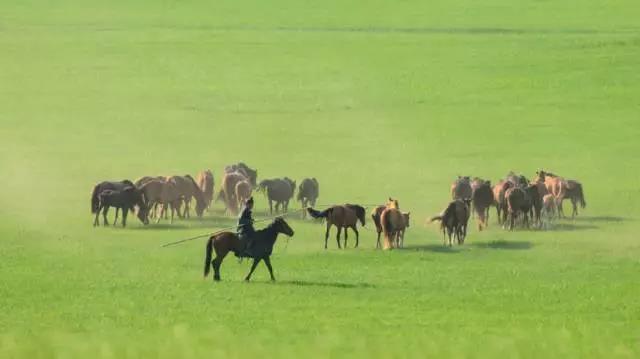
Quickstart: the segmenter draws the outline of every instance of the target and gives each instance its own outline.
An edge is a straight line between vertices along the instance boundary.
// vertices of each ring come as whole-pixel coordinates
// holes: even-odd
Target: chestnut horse
[[[399,207],[398,201],[393,199],[390,196],[385,205],[381,205],[374,208],[371,213],[371,217],[376,227],[377,235],[377,239],[376,248],[382,247],[380,242],[382,231],[382,227],[380,219],[383,211],[391,205]]]
[[[284,219],[278,217],[269,225],[265,228],[255,232],[253,245],[249,254],[243,252],[243,244],[239,239],[236,233],[228,232],[224,232],[216,234],[210,237],[206,245],[204,269],[204,276],[206,279],[212,266],[214,270],[214,281],[220,281],[220,267],[225,257],[229,252],[233,252],[239,256],[253,258],[253,263],[250,271],[244,281],[249,281],[255,269],[260,261],[264,261],[270,273],[271,280],[275,281],[271,264],[270,259],[278,234],[282,233],[290,237],[295,233]],[[212,253],[215,249],[216,256],[212,261]]]
[[[365,219],[366,211],[362,206],[351,204],[347,204],[343,205],[337,205],[329,208],[322,212],[315,210],[312,208],[307,208],[307,211],[312,218],[326,218],[325,250],[327,249],[327,245],[330,229],[333,224],[337,227],[337,237],[336,237],[338,248],[342,248],[340,244],[340,235],[343,227],[345,231],[344,247],[346,250],[348,235],[348,228],[350,228],[356,233],[356,243],[355,248],[357,248],[359,243],[359,233],[357,229],[357,222],[360,221],[363,227],[365,224]]]

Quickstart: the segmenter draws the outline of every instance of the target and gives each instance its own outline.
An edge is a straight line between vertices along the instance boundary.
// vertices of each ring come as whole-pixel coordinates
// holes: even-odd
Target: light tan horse
[[[551,194],[546,194],[543,198],[543,204],[541,220],[541,226],[543,229],[547,229],[551,226],[551,222],[556,215],[557,211],[557,207],[556,198]]]
[[[202,192],[204,196],[207,207],[205,208],[209,209],[213,200],[214,188],[214,177],[212,172],[208,169],[203,171],[202,171],[197,175],[196,179],[198,186]]]
[[[380,222],[384,236],[383,249],[392,249],[398,246],[400,240],[399,238],[400,234],[405,227],[404,217],[399,207],[398,200],[390,200],[380,217]]]
[[[184,203],[184,209],[182,217],[186,218],[190,218],[190,211],[191,201],[194,197],[196,201],[196,215],[201,218],[206,207],[206,201],[204,195],[193,178],[189,175],[184,176],[172,176],[168,178],[167,182],[172,181],[175,183]]]
[[[171,210],[171,216],[170,223],[173,223],[174,213],[177,211],[182,200],[182,197],[174,180],[167,181],[151,180],[142,185],[139,189],[143,192],[148,204],[149,208],[157,205],[161,205],[161,211],[157,218],[156,223],[159,223],[168,206]]]
[[[230,213],[234,215],[238,213],[239,207],[237,206],[238,202],[237,197],[236,199],[235,189],[238,182],[247,180],[249,179],[239,172],[233,172],[229,173],[225,173],[222,180],[219,194],[218,195],[218,199],[222,199],[224,201],[226,208]]]
[[[236,183],[235,189],[235,197],[237,201],[237,208],[241,208],[246,201],[252,196],[252,186],[248,180],[243,180]]]
[[[377,237],[376,248],[381,248],[380,238],[381,240],[382,228],[381,221],[380,219],[383,211],[390,206],[399,207],[398,201],[393,199],[389,197],[385,205],[381,205],[374,208],[371,212],[371,217],[376,227]]]

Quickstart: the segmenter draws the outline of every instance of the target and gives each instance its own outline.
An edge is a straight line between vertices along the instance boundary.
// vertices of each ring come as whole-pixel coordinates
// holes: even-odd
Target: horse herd
[[[488,226],[489,210],[492,206],[496,208],[498,223],[512,231],[517,224],[528,229],[532,224],[538,228],[549,228],[553,219],[564,217],[563,200],[570,199],[573,208],[572,217],[578,216],[578,205],[582,208],[587,207],[582,186],[579,181],[565,178],[543,170],[538,170],[533,181],[529,181],[524,175],[518,175],[512,172],[492,187],[491,182],[477,177],[460,176],[451,184],[451,195],[453,199],[440,215],[432,217],[430,221],[441,220],[441,228],[445,237],[445,245],[447,235],[449,246],[452,242],[452,237],[460,244],[464,243],[467,232],[467,226],[469,218],[472,212],[478,217],[478,227],[480,231]]]
[[[540,169],[532,182],[523,175],[511,172],[492,186],[491,182],[477,177],[460,176],[450,185],[452,200],[439,215],[430,218],[429,222],[440,221],[445,243],[451,245],[454,241],[463,245],[466,236],[469,218],[473,215],[478,219],[478,229],[482,232],[488,225],[489,209],[495,206],[499,224],[510,230],[518,226],[525,227],[548,228],[554,218],[564,217],[563,201],[569,198],[573,207],[572,216],[577,216],[579,207],[586,207],[582,185],[579,181],[565,178]],[[116,207],[115,225],[118,219],[118,211],[122,209],[122,226],[126,226],[127,213],[134,210],[142,223],[148,224],[150,217],[159,223],[163,217],[172,223],[175,215],[181,218],[190,218],[192,205],[195,200],[195,213],[199,218],[214,202],[214,176],[210,170],[203,170],[194,179],[191,175],[177,176],[144,176],[134,182],[127,180],[116,182],[105,181],[95,185],[91,198],[91,210],[95,215],[94,226],[99,225],[99,213],[103,213],[103,224],[108,225],[107,214],[110,207]],[[286,213],[297,189],[296,201],[301,202],[303,219],[308,213],[312,218],[326,220],[325,245],[326,250],[331,227],[336,226],[338,248],[347,247],[349,228],[355,233],[355,247],[359,246],[359,233],[357,223],[365,225],[365,208],[357,204],[334,205],[322,211],[314,209],[319,195],[319,184],[316,178],[304,178],[296,188],[296,181],[286,177],[257,181],[258,172],[241,162],[225,167],[220,187],[215,200],[223,202],[227,213],[236,215],[244,202],[256,191],[264,193],[269,202],[270,213]],[[405,231],[409,227],[410,213],[401,211],[397,200],[389,198],[386,204],[373,208],[371,216],[377,231],[377,248],[403,248]],[[344,229],[344,244],[339,240]]]
[[[129,180],[117,181],[106,181],[99,183],[94,187],[91,197],[91,212],[95,214],[94,227],[99,225],[99,215],[102,211],[104,225],[108,225],[107,214],[110,207],[116,207],[114,226],[118,219],[118,212],[122,209],[122,227],[126,226],[126,219],[129,211],[135,211],[140,221],[146,225],[151,217],[158,223],[164,218],[172,223],[176,215],[180,218],[190,218],[192,206],[195,200],[195,214],[201,218],[205,210],[210,209],[214,198],[214,176],[210,170],[204,170],[197,175],[195,179],[190,175],[178,176],[144,176],[133,182]],[[225,167],[219,191],[215,199],[224,202],[225,210],[232,215],[236,215],[244,202],[251,196],[254,189],[265,194],[269,201],[270,213],[277,213],[288,211],[289,203],[296,191],[296,182],[287,177],[263,180],[257,184],[257,171],[242,162]],[[319,195],[319,184],[316,178],[304,178],[298,188],[297,200],[305,207],[309,205],[314,206]]]

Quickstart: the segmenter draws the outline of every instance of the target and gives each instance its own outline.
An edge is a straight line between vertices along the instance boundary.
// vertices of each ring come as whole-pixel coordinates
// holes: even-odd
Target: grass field
[[[267,356],[350,357],[638,357],[640,353],[639,257],[640,95],[640,7],[636,1],[385,1],[106,1],[8,1],[0,6],[0,357],[186,358]],[[361,249],[323,250],[323,226],[291,219],[296,236],[277,245],[273,262],[278,281],[272,285],[262,264],[249,285],[242,281],[250,266],[229,258],[222,266],[223,282],[202,281],[203,240],[161,250],[160,244],[224,227],[234,220],[210,213],[205,218],[144,227],[133,217],[128,228],[93,228],[88,196],[94,183],[146,175],[194,173],[211,167],[218,183],[223,165],[240,160],[258,168],[260,178],[317,176],[321,184],[321,203],[377,203],[393,195],[414,218],[403,251],[376,252],[374,233],[362,230]],[[579,218],[560,222],[554,231],[504,231],[496,226],[494,211],[488,232],[472,230],[464,247],[443,248],[437,226],[424,224],[427,217],[439,212],[449,200],[449,184],[457,174],[499,179],[511,169],[532,176],[540,167],[583,181],[588,207]],[[263,217],[266,200],[257,196],[257,211]]]

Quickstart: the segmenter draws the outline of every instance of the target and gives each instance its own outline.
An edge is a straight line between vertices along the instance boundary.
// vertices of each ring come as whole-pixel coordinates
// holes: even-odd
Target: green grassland
[[[640,353],[639,255],[640,137],[640,6],[633,0],[603,1],[287,1],[8,1],[0,3],[0,357],[185,358],[267,356],[347,357],[637,357]],[[323,226],[290,217],[296,235],[288,243],[280,239],[273,258],[277,282],[272,285],[262,264],[249,284],[242,281],[250,266],[230,258],[222,266],[222,283],[202,279],[204,240],[161,249],[160,244],[227,226],[234,220],[220,216],[220,204],[203,218],[145,227],[132,217],[128,228],[93,228],[89,207],[89,192],[97,181],[161,174],[185,174],[211,167],[219,183],[222,166],[240,160],[258,168],[260,178],[317,176],[321,184],[321,203],[378,203],[393,195],[414,218],[403,251],[376,252],[374,232],[362,230],[360,249],[337,250],[334,239],[323,251]],[[583,181],[588,206],[578,219],[559,222],[553,231],[504,231],[496,225],[494,211],[488,232],[472,230],[464,247],[444,248],[437,226],[424,223],[447,204],[449,183],[457,174],[499,179],[511,169],[532,176],[540,167]],[[265,199],[257,195],[258,217],[264,217]]]

